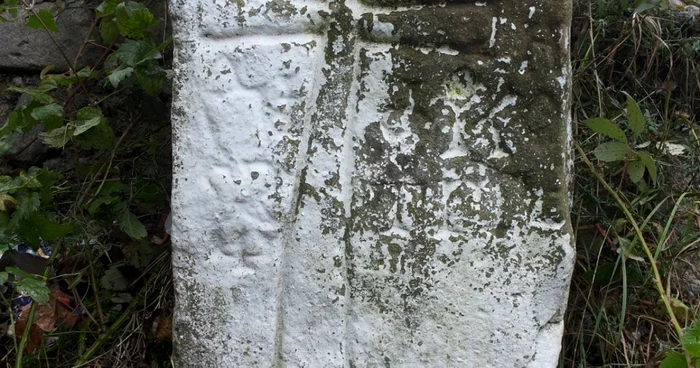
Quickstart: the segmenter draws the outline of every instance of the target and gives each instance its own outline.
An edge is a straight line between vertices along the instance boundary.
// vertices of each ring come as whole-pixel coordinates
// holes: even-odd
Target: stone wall
[[[567,189],[569,164],[569,1],[533,0],[436,3],[429,1],[214,1],[176,0],[173,6],[176,52],[175,100],[173,105],[175,170],[173,201],[173,240],[176,289],[175,344],[181,366],[398,367],[437,366],[460,367],[555,367],[573,256]]]

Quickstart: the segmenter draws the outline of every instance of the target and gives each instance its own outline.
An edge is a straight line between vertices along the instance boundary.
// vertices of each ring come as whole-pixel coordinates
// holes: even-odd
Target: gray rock
[[[3,157],[3,161],[9,158],[10,163],[14,166],[26,168],[33,166],[39,166],[53,154],[56,150],[43,143],[39,138],[39,134],[43,131],[43,124],[39,124],[27,132],[23,133],[16,132],[0,138],[0,157]],[[22,94],[14,108],[16,109],[30,102],[30,97],[26,94]]]
[[[39,71],[49,65],[55,65],[54,71],[65,71],[69,69],[69,64],[45,30],[41,29],[32,29],[26,26],[26,20],[21,18],[10,22],[0,23],[0,70]],[[77,8],[68,8],[57,13],[55,17],[57,27],[59,31],[51,34],[72,64],[79,52],[92,23],[94,16],[94,12],[86,7]],[[93,45],[87,45],[78,63],[78,68],[97,61],[100,56],[100,49]],[[43,3],[33,7],[37,11],[42,9],[51,10],[53,3]]]

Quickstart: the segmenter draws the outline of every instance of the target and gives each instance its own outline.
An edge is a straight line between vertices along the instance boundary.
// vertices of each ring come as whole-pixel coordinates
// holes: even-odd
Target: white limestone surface
[[[176,290],[175,333],[177,366],[189,367],[556,367],[573,256],[567,189],[569,165],[569,93],[568,24],[571,1],[496,1],[439,4],[419,1],[175,0],[172,5],[176,49],[173,111],[175,168],[172,201],[173,264]]]

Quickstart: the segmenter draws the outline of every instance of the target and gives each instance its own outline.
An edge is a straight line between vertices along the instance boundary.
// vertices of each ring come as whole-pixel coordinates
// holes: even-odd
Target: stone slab
[[[177,364],[189,367],[556,367],[564,312],[574,256],[569,218],[569,35],[570,1],[538,0],[447,2],[390,0],[356,1],[175,0],[172,5],[175,45],[174,127],[173,260],[177,304],[174,323]]]
[[[69,69],[68,62],[56,45],[59,45],[72,64],[81,48],[95,15],[91,9],[82,6],[67,8],[55,14],[55,21],[59,32],[51,34],[56,39],[55,43],[44,29],[32,29],[26,26],[26,20],[22,18],[12,21],[0,22],[0,70],[9,71],[40,71],[50,64],[55,66],[54,72],[63,72]],[[79,60],[78,67],[82,67],[87,63],[95,63],[102,52],[97,46],[87,45],[83,51],[83,57]],[[51,10],[54,5],[50,3],[42,3],[35,6],[36,12],[42,9]],[[99,40],[96,31],[92,39]]]

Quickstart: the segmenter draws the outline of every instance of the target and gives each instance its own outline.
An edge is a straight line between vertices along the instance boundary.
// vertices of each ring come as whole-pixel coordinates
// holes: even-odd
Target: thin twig
[[[102,346],[110,338],[117,332],[118,332],[125,323],[132,318],[132,314],[141,303],[141,295],[137,295],[132,301],[126,309],[115,322],[111,325],[109,329],[100,336],[93,344],[76,362],[73,367],[79,367],[85,365]]]

